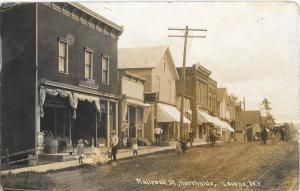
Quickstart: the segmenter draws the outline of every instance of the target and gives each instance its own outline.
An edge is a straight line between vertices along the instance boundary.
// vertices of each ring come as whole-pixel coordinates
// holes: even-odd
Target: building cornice
[[[74,2],[49,2],[45,3],[40,3],[62,14],[75,20],[80,23],[85,25],[112,38],[117,40],[120,35],[121,35],[123,31],[123,27],[118,25],[111,21],[96,13],[82,5],[78,3]]]
[[[201,65],[199,64],[194,64],[193,67],[195,67],[196,71],[208,77],[209,76],[211,75],[211,71],[210,71]]]

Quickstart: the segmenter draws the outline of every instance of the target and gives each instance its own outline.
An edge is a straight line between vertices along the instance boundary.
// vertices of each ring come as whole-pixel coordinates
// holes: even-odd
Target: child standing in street
[[[182,150],[182,146],[180,140],[179,140],[176,145],[176,152],[177,156],[180,156],[183,151]]]
[[[137,139],[135,139],[137,138],[133,139],[132,144],[133,155],[133,159],[134,159],[138,157],[138,148]]]

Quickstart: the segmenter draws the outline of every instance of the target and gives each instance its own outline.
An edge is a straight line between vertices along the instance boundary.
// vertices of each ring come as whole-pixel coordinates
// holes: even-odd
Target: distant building
[[[199,64],[195,64],[191,67],[186,67],[185,96],[188,96],[192,98],[190,103],[192,112],[192,120],[191,127],[194,133],[196,140],[198,139],[207,140],[208,138],[209,132],[215,128],[219,129],[226,128],[230,128],[228,123],[227,125],[223,122],[217,117],[217,82],[209,77],[211,72],[204,67]],[[181,97],[182,77],[182,67],[177,67],[177,69],[180,79],[176,81],[176,94]]]
[[[260,132],[261,128],[261,112],[258,110],[253,110],[249,111],[243,111],[237,112],[236,119],[236,132],[235,137],[238,142],[242,142],[244,139],[244,132],[245,134],[246,141],[252,141],[254,137],[258,133]]]
[[[218,88],[217,91],[217,106],[218,116],[223,120],[230,124],[230,125],[234,130],[235,128],[236,114],[238,109],[240,108],[240,102],[236,101],[239,99],[236,96],[228,94],[227,88]],[[229,141],[234,139],[234,132],[230,132],[232,133],[226,135],[226,139]]]
[[[217,82],[210,77],[208,79],[208,111],[211,115],[216,116],[217,114]]]
[[[154,131],[155,123],[163,129],[162,140],[166,142],[179,139],[180,135],[179,123],[180,121],[180,113],[176,108],[176,92],[175,81],[178,80],[178,76],[175,65],[168,47],[166,46],[161,46],[157,47],[152,47],[132,48],[120,49],[119,54],[119,69],[128,71],[145,79],[145,102],[151,103],[151,112],[146,124],[145,125],[145,135],[150,141],[154,141]],[[184,118],[184,122],[187,126],[190,122],[188,119]],[[156,114],[157,112],[157,117],[155,120]]]

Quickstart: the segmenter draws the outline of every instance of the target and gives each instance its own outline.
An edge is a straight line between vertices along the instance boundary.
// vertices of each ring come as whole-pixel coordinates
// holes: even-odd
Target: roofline
[[[110,20],[93,11],[92,10],[77,2],[67,2],[71,5],[92,16],[104,23],[112,27],[122,33],[124,29],[123,26],[121,26]]]
[[[165,52],[166,53],[167,51],[169,55],[171,60],[171,64],[173,65],[173,68],[175,71],[176,80],[179,80],[179,77],[175,63],[170,50],[168,46],[167,45]],[[161,59],[163,59],[162,57]]]
[[[127,77],[136,79],[138,81],[145,83],[146,81],[146,79],[139,76],[133,74],[127,71],[125,71],[125,74],[124,72],[123,76],[127,76]]]

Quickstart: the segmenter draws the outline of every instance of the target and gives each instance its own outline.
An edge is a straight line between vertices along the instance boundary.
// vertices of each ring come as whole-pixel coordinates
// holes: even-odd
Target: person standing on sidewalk
[[[190,147],[194,146],[193,145],[194,139],[194,134],[191,128],[189,132],[189,137]]]
[[[116,136],[116,131],[114,130],[112,130],[112,134],[110,144],[111,142],[112,152],[111,150],[112,155],[113,165],[116,165],[117,158],[116,154],[117,156],[118,146],[118,141],[119,139],[117,135]]]
[[[133,157],[133,159],[138,158],[138,143],[137,138],[134,138],[132,142]]]
[[[160,145],[160,141],[161,135],[163,132],[163,130],[157,126],[154,130],[155,130],[155,135],[154,133],[155,139],[155,141],[156,145]]]
[[[83,141],[84,140],[80,139],[78,141],[77,149],[77,153],[79,157],[79,164],[82,164],[83,163],[84,153],[84,146]]]

